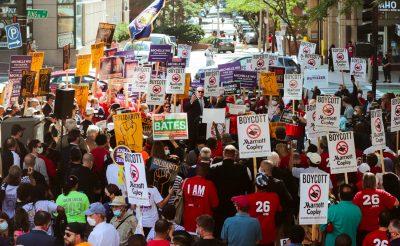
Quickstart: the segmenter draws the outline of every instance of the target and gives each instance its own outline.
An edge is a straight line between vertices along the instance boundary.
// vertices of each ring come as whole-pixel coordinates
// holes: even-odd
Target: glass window
[[[58,0],[58,4],[74,4],[74,0]]]
[[[74,15],[74,5],[58,5],[58,17],[73,17]]]
[[[62,18],[58,19],[58,33],[71,32],[75,31],[74,30],[74,19],[70,18]]]
[[[75,0],[57,0],[58,5],[57,6],[57,13],[58,21],[57,19],[58,26],[57,31],[58,29],[58,48],[62,48],[65,44],[66,45],[70,43],[72,47],[76,47],[76,38],[75,36],[76,28],[82,28],[81,25],[76,27],[75,20]],[[80,39],[79,38],[81,44],[81,37]]]

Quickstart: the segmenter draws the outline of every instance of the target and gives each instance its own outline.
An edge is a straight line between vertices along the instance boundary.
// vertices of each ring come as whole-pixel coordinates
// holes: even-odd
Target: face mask
[[[122,213],[121,210],[114,210],[113,213],[115,217],[119,217],[121,214]]]
[[[87,216],[87,221],[90,226],[95,226],[96,224],[96,223],[95,219],[88,217]]]
[[[0,223],[0,231],[4,231],[8,229],[8,225],[7,221],[2,221],[4,222]]]
[[[37,153],[41,154],[42,152],[43,154],[43,147],[38,147],[37,149]]]
[[[170,150],[169,149],[165,149],[164,151],[166,156],[167,154],[167,156],[170,155]]]

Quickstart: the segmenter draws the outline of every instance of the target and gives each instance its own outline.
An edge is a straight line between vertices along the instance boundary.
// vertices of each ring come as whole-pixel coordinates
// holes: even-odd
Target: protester
[[[21,139],[25,130],[26,129],[21,126],[22,125],[16,124],[12,126],[11,131],[11,137],[15,139],[17,143],[17,146],[15,152],[19,155],[21,163],[19,164],[21,165],[20,167],[22,168],[22,165],[23,159],[28,153],[27,149],[24,143],[21,142]]]
[[[176,221],[174,221],[176,214],[176,210],[174,206],[169,204],[166,204],[162,209],[161,213],[161,217],[169,222],[170,222],[173,227],[174,231],[184,231],[185,229],[184,227],[174,222]],[[147,241],[154,239],[155,235],[154,226],[149,232],[147,237]]]
[[[382,212],[379,216],[379,227],[378,229],[367,234],[363,241],[362,245],[365,246],[369,245],[373,245],[379,242],[380,244],[389,245],[388,231],[388,227],[390,222],[390,214],[387,212]]]
[[[80,223],[76,222],[72,222],[74,223],[69,223],[66,227],[65,231],[64,242],[66,246],[89,246],[92,245],[85,241],[85,230],[86,232],[85,224]]]
[[[11,166],[16,165],[20,168],[20,163],[21,163],[19,154],[16,153],[17,146],[17,142],[14,138],[10,137],[5,140],[1,151],[2,169],[2,177],[6,177],[8,174],[9,170]]]
[[[114,216],[109,223],[115,227],[119,234],[120,241],[120,245],[123,246],[128,245],[128,239],[133,236],[137,226],[137,220],[134,215],[132,211],[128,207],[128,205],[125,200],[125,197],[121,196],[116,196],[110,204],[112,208]]]
[[[47,234],[47,232],[50,227],[51,220],[51,216],[48,212],[44,211],[37,211],[34,217],[34,224],[35,226],[29,233],[19,236],[16,242],[16,245],[33,246],[39,245],[46,246],[55,246],[56,242],[55,238]]]
[[[170,245],[170,243],[167,239],[169,236],[171,228],[171,224],[167,220],[161,219],[160,219],[156,221],[154,228],[155,232],[155,236],[153,240],[150,240],[147,244],[147,246],[166,246]]]
[[[35,157],[35,161],[34,170],[42,174],[46,181],[47,184],[49,181],[49,177],[47,171],[46,165],[43,159],[38,156],[43,153],[43,147],[41,142],[37,139],[32,139],[28,144],[28,149],[30,153],[31,154]],[[24,165],[24,169],[26,168]]]
[[[14,217],[17,199],[17,190],[21,181],[21,177],[22,173],[20,167],[15,165],[11,167],[10,167],[8,175],[5,177],[4,181],[1,186],[0,193],[1,208],[3,212],[7,215],[10,220]]]

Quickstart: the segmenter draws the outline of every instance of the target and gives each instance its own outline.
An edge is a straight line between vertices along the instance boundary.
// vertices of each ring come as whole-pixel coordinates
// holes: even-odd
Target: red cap
[[[247,196],[243,195],[239,195],[241,196],[236,196],[231,198],[231,201],[235,204],[240,208],[247,208],[249,206],[249,202]]]
[[[234,103],[234,98],[232,96],[228,96],[227,98],[226,96],[226,102],[229,103]]]

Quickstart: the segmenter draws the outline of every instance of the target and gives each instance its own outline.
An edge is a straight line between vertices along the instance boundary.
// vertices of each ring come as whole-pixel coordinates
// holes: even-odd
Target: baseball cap
[[[262,188],[266,187],[268,184],[269,179],[268,176],[267,176],[263,173],[258,173],[256,176],[256,185]]]
[[[95,203],[90,204],[89,209],[88,208],[85,212],[86,217],[87,216],[95,214],[99,214],[106,215],[106,211],[103,205],[99,202],[95,202]]]
[[[92,108],[87,108],[86,111],[86,115],[90,115],[94,114],[94,109]]]
[[[235,204],[240,208],[247,208],[249,206],[249,202],[247,196],[243,195],[239,195],[241,196],[236,196],[231,198],[231,201]]]
[[[20,125],[18,124],[16,124],[12,126],[11,130],[11,134],[14,135],[19,132],[22,131],[23,131],[26,129],[24,128]]]
[[[86,229],[86,224],[83,223],[73,222],[67,225],[65,229],[70,232],[81,235],[82,237],[85,233]]]
[[[319,154],[311,152],[308,152],[306,155],[313,164],[319,165],[321,161],[321,156]]]
[[[125,197],[123,196],[116,196],[109,205],[112,206],[122,206],[127,205],[126,202]]]
[[[358,166],[358,170],[359,172],[364,174],[365,173],[370,171],[370,167],[367,163],[363,163]]]

